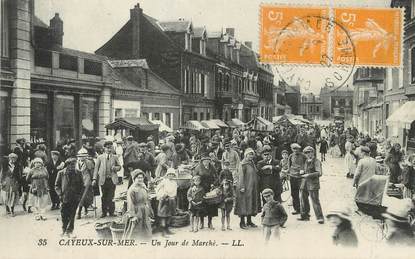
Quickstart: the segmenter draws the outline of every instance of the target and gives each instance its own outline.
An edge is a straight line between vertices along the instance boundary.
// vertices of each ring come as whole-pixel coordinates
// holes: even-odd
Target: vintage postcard
[[[0,259],[53,258],[326,258],[413,258],[415,253],[415,58],[415,0],[274,1],[244,0],[0,0]]]

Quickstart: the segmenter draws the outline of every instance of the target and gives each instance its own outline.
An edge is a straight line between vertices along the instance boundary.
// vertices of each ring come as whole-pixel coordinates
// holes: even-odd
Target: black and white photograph
[[[415,0],[307,0],[272,0],[0,0],[0,259],[50,258],[322,258],[415,258],[415,50]]]

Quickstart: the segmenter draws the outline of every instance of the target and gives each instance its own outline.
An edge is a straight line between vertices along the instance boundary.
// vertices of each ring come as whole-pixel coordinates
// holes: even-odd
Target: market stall
[[[271,122],[263,118],[263,117],[258,116],[254,118],[254,119],[247,123],[247,125],[251,127],[253,130],[258,131],[266,131],[270,132],[274,130],[274,124]]]
[[[114,130],[116,135],[120,130],[125,136],[132,135],[136,141],[141,142],[146,142],[148,136],[152,135],[156,144],[158,141],[159,125],[153,123],[147,119],[143,117],[134,117],[130,118],[118,118],[113,122],[105,126],[107,130],[107,136],[109,130]]]
[[[232,128],[241,128],[246,124],[240,120],[236,118],[234,118],[232,119],[231,120],[227,122],[228,126]]]

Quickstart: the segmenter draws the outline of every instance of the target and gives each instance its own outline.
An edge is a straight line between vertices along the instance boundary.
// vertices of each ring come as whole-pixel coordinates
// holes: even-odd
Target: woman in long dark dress
[[[390,179],[389,179],[391,183],[398,183],[400,182],[401,174],[401,168],[399,164],[403,159],[403,154],[401,151],[401,147],[399,143],[395,143],[389,152],[385,160],[385,162],[388,166],[390,170]]]
[[[193,175],[198,175],[201,179],[201,185],[205,193],[210,192],[217,184],[218,178],[217,173],[214,167],[211,162],[211,158],[205,154],[201,159],[200,163],[195,169]],[[206,204],[204,211],[200,214],[201,220],[201,225],[200,229],[204,229],[204,217],[207,216],[208,218],[208,228],[214,230],[212,223],[212,218],[218,216],[218,205],[214,205]]]

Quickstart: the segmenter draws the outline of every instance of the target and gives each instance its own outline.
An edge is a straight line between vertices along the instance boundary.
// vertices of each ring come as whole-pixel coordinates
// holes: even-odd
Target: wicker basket
[[[171,226],[176,228],[188,226],[190,223],[190,214],[187,212],[182,212],[176,215],[171,217]]]
[[[101,239],[106,239],[111,240],[112,238],[112,233],[110,228],[111,222],[108,222],[104,223],[96,223],[95,226],[94,226],[98,236]]]
[[[114,222],[112,222],[110,228],[112,235],[113,241],[116,242],[119,240],[122,240],[122,237],[124,232],[125,224]]]
[[[204,197],[204,202],[209,205],[217,205],[221,203],[222,199],[223,198],[219,195],[212,197]]]

